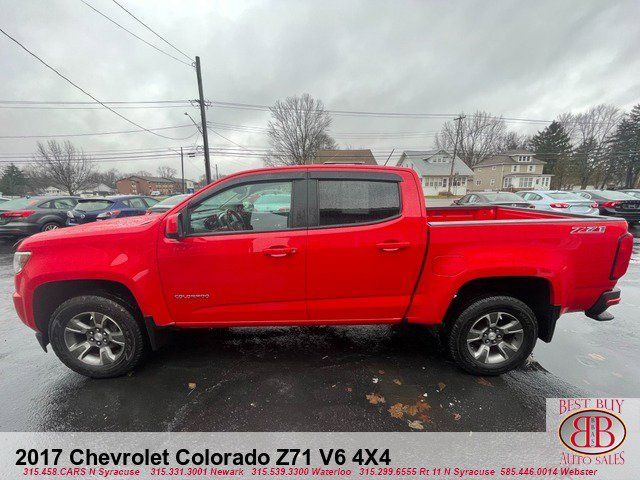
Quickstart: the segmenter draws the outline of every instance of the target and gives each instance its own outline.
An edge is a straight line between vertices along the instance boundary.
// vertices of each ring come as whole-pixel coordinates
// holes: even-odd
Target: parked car
[[[640,221],[640,199],[620,191],[604,190],[581,190],[576,193],[586,199],[596,201],[600,214],[615,217],[619,217],[625,219],[631,224],[636,223]]]
[[[620,190],[620,191],[625,193],[638,199],[640,199],[640,189],[622,189],[624,190]]]
[[[134,196],[109,196],[101,198],[86,198],[80,199],[75,207],[68,212],[67,226],[72,226],[115,218],[128,217],[140,215],[144,215],[149,207],[154,206],[158,201],[150,197]]]
[[[126,373],[139,364],[147,347],[158,349],[168,328],[413,323],[438,327],[445,346],[460,367],[473,374],[498,375],[524,364],[539,338],[550,342],[560,314],[579,311],[598,321],[613,319],[607,308],[621,300],[616,283],[627,270],[634,242],[623,219],[567,215],[563,213],[489,206],[426,208],[419,177],[412,169],[380,166],[307,165],[239,172],[210,185],[167,214],[111,220],[107,235],[101,224],[86,224],[64,232],[47,232],[22,241],[14,257],[15,279],[14,305],[21,320],[33,329],[43,349],[50,343],[59,359],[73,370],[90,377],[112,377]],[[265,214],[252,207],[270,188],[289,192],[289,209]]]
[[[523,198],[511,192],[502,192],[479,192],[466,195],[459,199],[454,201],[453,205],[465,206],[478,205],[492,205],[516,207],[529,208],[534,208],[530,203],[524,201]]]
[[[11,200],[10,198],[4,197],[0,197],[0,204]]]
[[[161,213],[165,213],[179,203],[190,196],[192,194],[180,194],[178,195],[174,195],[163,200],[150,207],[147,212],[148,214]]]
[[[517,194],[531,204],[537,209],[570,213],[576,214],[595,215],[599,214],[598,204],[572,192],[560,191],[556,190],[552,191],[537,191],[521,191]]]
[[[25,237],[40,232],[52,230],[64,227],[68,211],[76,205],[78,198],[71,196],[36,196],[14,199],[0,204],[0,237],[11,238]]]

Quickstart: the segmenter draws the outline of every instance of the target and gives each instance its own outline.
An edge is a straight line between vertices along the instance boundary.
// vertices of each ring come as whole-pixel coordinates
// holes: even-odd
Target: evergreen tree
[[[640,104],[637,104],[632,110],[628,117],[624,118],[618,126],[609,143],[610,153],[615,168],[621,178],[620,184],[624,184],[624,188],[633,188],[637,187],[640,175]]]
[[[554,175],[551,180],[552,188],[562,188],[568,179],[572,147],[570,139],[563,126],[558,121],[553,121],[552,123],[533,137],[531,141],[536,158],[545,161],[543,172]]]
[[[20,195],[24,195],[26,190],[27,182],[26,176],[24,174],[15,164],[11,163],[5,167],[2,172],[2,176],[0,178],[0,190],[3,195],[9,195],[13,196]]]

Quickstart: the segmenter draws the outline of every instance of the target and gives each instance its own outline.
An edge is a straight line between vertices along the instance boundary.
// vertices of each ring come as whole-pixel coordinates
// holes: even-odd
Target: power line
[[[73,137],[96,136],[121,134],[140,133],[144,130],[125,130],[123,131],[93,132],[89,133],[61,134],[53,134],[45,135],[41,134],[33,135],[4,135],[0,136],[0,139],[15,139],[38,138],[60,138]],[[191,123],[186,125],[169,126],[156,128],[146,129],[143,131],[152,131],[150,132],[156,131],[192,127]],[[195,133],[187,137],[177,138],[160,135],[161,137],[174,140],[184,140],[192,137],[198,132],[193,132]]]
[[[95,12],[131,35],[161,53],[187,66],[191,67],[192,65],[181,60],[169,53],[152,44],[120,24],[105,14],[98,10],[90,4],[84,0],[79,0],[84,4]]]
[[[49,101],[27,100],[0,100],[0,104],[32,104],[55,105],[91,105],[97,102],[81,101]],[[192,100],[186,99],[181,99],[177,100],[156,100],[134,101],[107,101],[101,102],[109,105],[128,104],[164,104],[168,103],[175,104],[173,103],[190,104]]]
[[[105,104],[61,73],[56,69],[47,63],[41,58],[1,28],[0,27],[0,32],[11,40],[41,63],[67,82],[99,104],[127,122],[142,130],[162,138],[174,140],[179,140],[179,139],[162,135],[154,132],[131,120]]]
[[[136,16],[128,10],[116,0],[112,0],[113,2],[128,14],[150,31],[168,45],[188,59],[192,62],[195,60],[178,48],[163,37],[142,21]]]

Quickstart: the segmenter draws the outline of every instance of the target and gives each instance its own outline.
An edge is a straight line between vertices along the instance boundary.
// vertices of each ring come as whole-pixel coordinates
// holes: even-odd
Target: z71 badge
[[[578,234],[601,233],[605,233],[606,226],[575,226],[571,228],[571,234]]]

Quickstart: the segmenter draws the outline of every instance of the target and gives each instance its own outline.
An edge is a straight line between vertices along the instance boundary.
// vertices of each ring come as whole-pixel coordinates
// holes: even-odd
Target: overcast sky
[[[562,112],[578,112],[600,103],[610,103],[627,110],[640,101],[640,1],[627,1],[343,1],[149,1],[118,0],[126,8],[187,54],[201,56],[205,97],[214,101],[269,105],[278,99],[306,92],[322,100],[329,109],[385,112],[452,113],[484,110],[507,117],[552,119]],[[102,101],[144,101],[193,99],[197,97],[195,70],[160,53],[117,27],[78,0],[0,0],[0,27]],[[430,148],[442,119],[335,116],[332,128],[341,146],[371,148],[382,162],[392,149]],[[0,136],[73,134],[130,130],[135,128],[106,109],[65,110],[12,108],[0,107]],[[0,100],[71,101],[90,100],[0,34]],[[158,149],[183,146],[190,150],[203,143],[192,126],[158,133],[187,140],[164,139],[147,133],[75,137],[70,140],[85,151]],[[185,110],[198,120],[197,108],[119,109],[120,113],[148,128],[189,124]],[[85,0],[95,8],[158,47],[186,61],[110,0]],[[208,120],[227,124],[266,127],[268,112],[215,107],[207,109]],[[115,167],[123,171],[147,170],[154,173],[160,163],[180,168],[177,156],[103,163],[102,168]],[[248,149],[268,146],[265,135],[215,128],[224,136]],[[262,164],[257,157],[213,156],[223,174]],[[32,153],[37,139],[0,139],[0,156]],[[202,156],[186,160],[187,177],[197,179],[203,172]],[[508,127],[523,133],[533,133],[544,125],[514,122]],[[211,147],[239,148],[210,133]],[[389,133],[383,138],[352,134]],[[401,135],[397,132],[425,132],[424,136]]]

